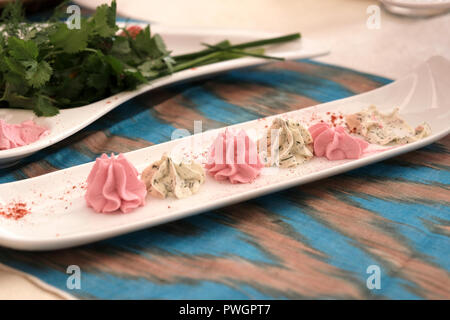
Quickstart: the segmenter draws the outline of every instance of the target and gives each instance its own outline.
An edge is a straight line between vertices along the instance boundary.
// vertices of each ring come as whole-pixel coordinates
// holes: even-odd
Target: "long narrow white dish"
[[[94,163],[83,165],[59,171],[31,179],[0,185],[0,205],[7,206],[15,203],[26,202],[30,213],[19,220],[12,220],[0,216],[0,245],[23,250],[49,250],[80,245],[104,239],[178,219],[212,209],[327,177],[407,152],[427,145],[447,135],[450,131],[450,62],[441,57],[434,57],[407,76],[381,88],[356,96],[287,113],[280,116],[299,120],[306,124],[321,117],[326,117],[326,112],[341,113],[353,113],[373,104],[383,111],[391,110],[395,106],[399,107],[401,116],[414,126],[424,121],[430,124],[433,134],[425,139],[409,144],[392,148],[387,148],[381,152],[370,153],[358,160],[329,161],[323,158],[315,158],[294,169],[263,169],[263,174],[251,184],[232,185],[226,182],[218,182],[209,177],[198,193],[188,198],[180,200],[170,199],[161,200],[148,196],[146,205],[130,213],[98,214],[87,207],[83,198],[85,191],[82,187]],[[141,171],[152,162],[159,159],[165,151],[175,156],[202,157],[217,134],[224,129],[219,129],[168,142],[128,153],[126,157]],[[273,116],[236,125],[232,127],[245,129],[251,136],[263,133],[266,125],[270,125]]]
[[[34,143],[22,147],[0,151],[0,167],[10,165],[16,161],[42,149],[52,145],[68,137],[82,129],[123,103],[142,93],[167,85],[195,78],[202,77],[240,68],[264,64],[271,61],[264,59],[248,57],[221,62],[182,71],[169,76],[158,79],[133,91],[126,91],[83,107],[61,110],[60,114],[54,117],[44,118],[36,118],[30,110],[8,109],[0,109],[0,118],[10,123],[17,123],[27,120],[34,119],[36,123],[50,129],[50,134]],[[227,38],[233,43],[239,43],[266,38],[280,36],[280,34],[238,30],[193,28],[183,28],[167,27],[159,25],[152,26],[152,32],[159,33],[167,44],[168,49],[172,50],[174,55],[200,50],[204,48],[200,43],[216,43]],[[298,40],[278,45],[267,46],[266,54],[289,59],[309,58],[327,54],[330,50],[310,40],[302,38]]]

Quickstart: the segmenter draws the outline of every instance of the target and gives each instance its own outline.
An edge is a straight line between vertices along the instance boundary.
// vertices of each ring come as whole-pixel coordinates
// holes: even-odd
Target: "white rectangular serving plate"
[[[0,118],[5,120],[9,123],[19,123],[23,121],[33,119],[37,124],[49,129],[50,133],[34,143],[21,147],[5,150],[0,150],[0,168],[9,166],[19,160],[56,143],[72,135],[90,124],[123,103],[142,93],[175,83],[186,81],[197,78],[209,76],[230,70],[259,65],[271,62],[271,60],[251,57],[245,57],[184,70],[152,81],[132,91],[125,91],[91,104],[80,107],[60,110],[59,114],[53,117],[44,117],[36,118],[32,111],[19,109],[0,109]],[[204,49],[203,43],[213,44],[226,39],[235,44],[262,39],[281,36],[280,34],[263,32],[227,29],[201,28],[188,27],[184,28],[159,25],[151,25],[152,33],[159,33],[174,56]],[[319,43],[303,37],[294,41],[266,46],[266,54],[287,59],[300,59],[316,57],[327,54],[330,50]],[[135,25],[145,26],[145,24],[132,23]]]
[[[363,94],[283,114],[278,116],[299,120],[306,125],[313,118],[327,117],[326,112],[346,114],[356,112],[373,104],[386,113],[394,107],[399,107],[401,116],[414,126],[424,121],[429,123],[433,131],[432,135],[422,140],[409,144],[392,148],[383,148],[382,152],[370,153],[356,160],[329,161],[324,158],[315,157],[310,161],[293,169],[264,168],[261,176],[252,183],[233,185],[227,182],[217,182],[208,176],[205,183],[197,194],[181,200],[171,199],[161,200],[148,196],[146,205],[130,213],[98,214],[85,205],[83,185],[93,165],[89,163],[26,180],[0,185],[0,205],[7,205],[12,202],[26,202],[31,213],[18,220],[8,219],[0,216],[0,245],[21,250],[50,250],[76,246],[108,238],[175,220],[205,211],[239,202],[294,186],[321,179],[389,158],[422,147],[442,138],[450,132],[450,62],[441,57],[433,57],[410,74],[388,85]],[[223,128],[206,132],[127,153],[126,157],[141,171],[152,162],[159,159],[165,151],[177,158],[181,155],[196,156],[204,155],[213,140]],[[270,125],[273,117],[269,117],[235,125],[230,127],[245,129],[254,139],[264,131],[266,125]]]

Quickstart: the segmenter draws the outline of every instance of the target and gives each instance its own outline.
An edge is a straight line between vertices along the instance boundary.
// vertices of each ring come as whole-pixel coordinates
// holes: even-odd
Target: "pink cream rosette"
[[[325,156],[329,160],[357,159],[361,157],[368,144],[367,142],[359,138],[349,135],[344,128],[340,126],[333,128],[324,123],[319,123],[310,127],[309,130],[313,139],[314,153],[316,156],[321,157]]]
[[[255,180],[259,175],[264,166],[259,156],[256,143],[250,139],[244,130],[236,132],[227,129],[217,137],[210,149],[209,159],[205,167],[208,173],[213,176],[216,180],[228,180],[232,183],[249,183]]]
[[[109,213],[120,209],[124,213],[129,212],[136,208],[145,204],[145,199],[147,192],[145,183],[138,178],[138,172],[134,166],[121,154],[116,157],[112,154],[110,158],[104,153],[99,159],[98,157],[87,179],[87,191],[85,195],[85,199],[88,206],[93,208],[96,212]]]
[[[8,124],[5,120],[0,119],[0,150],[5,150],[23,146],[27,145],[34,142],[38,140],[47,134],[48,130],[45,128],[37,125],[31,120],[23,122],[20,124]]]

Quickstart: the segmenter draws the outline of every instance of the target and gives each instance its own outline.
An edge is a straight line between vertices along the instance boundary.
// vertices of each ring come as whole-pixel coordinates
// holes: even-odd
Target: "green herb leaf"
[[[59,109],[53,105],[51,101],[48,97],[40,95],[39,95],[34,99],[35,104],[33,108],[33,110],[37,116],[45,116],[47,117],[56,115],[59,113]]]
[[[51,33],[49,37],[51,43],[57,48],[61,49],[67,53],[75,53],[83,50],[87,47],[88,33],[86,29],[86,25],[82,26],[80,30],[74,29],[69,29],[65,23],[57,23],[54,32]]]
[[[106,55],[108,56],[104,56],[104,60],[110,65],[116,75],[120,75],[123,73],[124,67],[121,61],[117,59],[112,56]]]
[[[5,68],[6,66],[8,70],[8,73],[13,73],[21,77],[24,77],[26,70],[22,63],[21,63],[14,59],[10,57],[4,57]]]
[[[116,37],[113,43],[111,50],[111,54],[113,55],[117,55],[119,56],[128,54],[132,51],[131,50],[128,39],[127,37],[118,36],[120,37]]]
[[[28,82],[32,87],[37,88],[41,87],[48,81],[49,81],[52,73],[52,69],[49,64],[45,61],[38,62],[34,61],[28,64],[28,69],[26,72],[26,78]]]
[[[8,48],[9,54],[13,57],[18,60],[35,60],[37,57],[39,52],[36,44],[32,40],[28,40],[28,41],[20,39],[16,37],[8,37]]]
[[[110,8],[107,4],[100,5],[102,6],[97,7],[95,14],[89,19],[90,24],[92,28],[92,32],[100,36],[105,38],[114,36],[118,28],[115,23],[116,11],[116,5],[115,1],[113,1]]]

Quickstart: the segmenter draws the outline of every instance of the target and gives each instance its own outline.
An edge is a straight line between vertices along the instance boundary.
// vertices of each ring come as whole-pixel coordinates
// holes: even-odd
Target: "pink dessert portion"
[[[39,126],[31,120],[23,122],[20,124],[9,124],[1,118],[0,120],[0,150],[5,150],[23,146],[27,145],[34,142],[38,140],[50,132],[46,128]]]
[[[236,133],[228,129],[218,136],[211,147],[208,162],[205,166],[207,172],[217,180],[228,180],[232,183],[249,183],[255,180],[259,175],[264,166],[259,156],[256,144],[248,136],[243,129]]]
[[[315,155],[320,157],[324,156],[329,160],[357,159],[361,157],[364,151],[368,146],[367,142],[359,138],[349,135],[345,129],[340,126],[333,128],[324,123],[319,123],[310,127],[309,130],[313,139],[314,153]]]
[[[97,158],[95,164],[90,173],[87,180],[87,191],[85,195],[85,199],[88,206],[93,208],[96,212],[109,213],[120,209],[124,213],[129,212],[136,208],[145,204],[145,199],[147,192],[145,183],[138,178],[138,172],[134,166],[120,153],[116,158],[113,154],[109,158],[105,153],[99,158]]]

